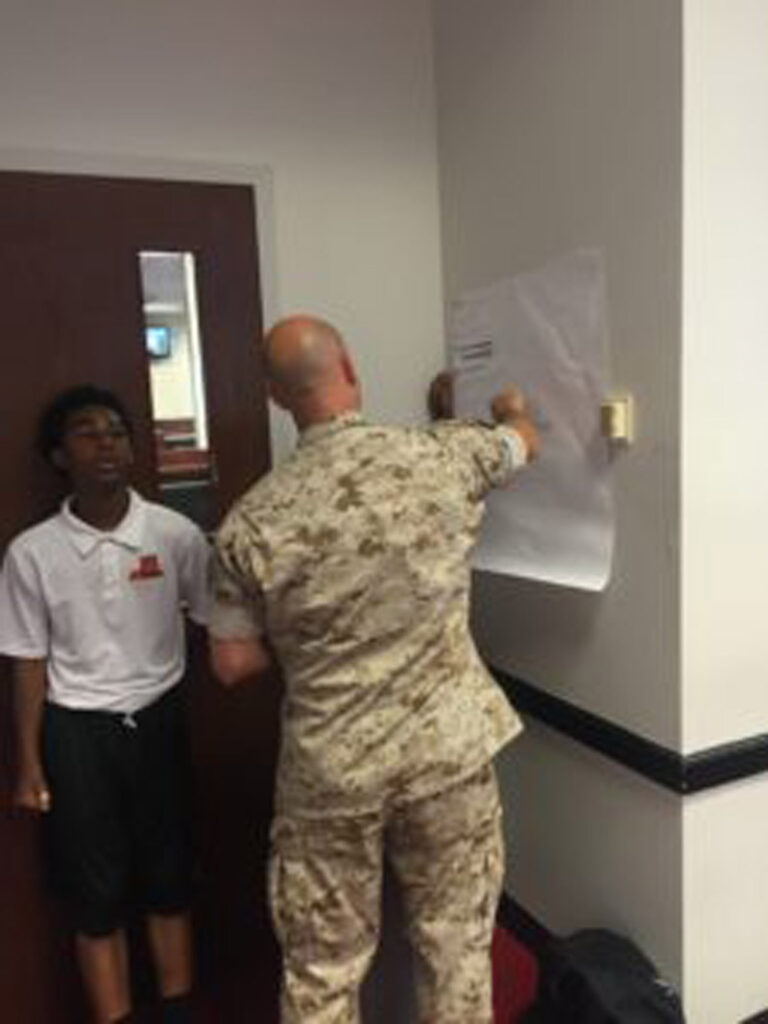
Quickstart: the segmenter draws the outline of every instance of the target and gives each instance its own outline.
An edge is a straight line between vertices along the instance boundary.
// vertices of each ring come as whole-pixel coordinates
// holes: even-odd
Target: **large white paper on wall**
[[[507,383],[519,384],[525,392],[541,434],[542,448],[539,460],[516,476],[508,489],[492,492],[474,562],[477,568],[590,590],[602,590],[609,580],[614,539],[614,516],[609,472],[610,452],[600,430],[600,406],[607,390],[607,325],[604,269],[599,251],[578,249],[541,268],[466,293],[451,305],[449,323],[451,365],[456,374],[455,395],[457,416],[489,419],[489,400]]]

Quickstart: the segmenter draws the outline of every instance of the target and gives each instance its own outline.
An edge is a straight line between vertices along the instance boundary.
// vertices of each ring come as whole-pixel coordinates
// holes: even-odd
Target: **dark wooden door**
[[[89,381],[113,389],[121,395],[136,422],[134,485],[149,498],[159,494],[138,258],[140,251],[190,252],[194,257],[211,446],[216,462],[215,504],[220,511],[269,465],[267,405],[256,340],[262,330],[252,190],[243,186],[0,172],[0,418],[2,437],[0,464],[0,550],[21,529],[52,512],[61,496],[52,473],[33,452],[33,438],[39,410],[57,390]],[[200,886],[195,910],[201,999],[214,1021],[256,1019],[248,1001],[261,1000],[260,1020],[269,1020],[276,981],[275,947],[268,928],[263,880],[277,735],[278,688],[274,683],[223,693],[209,677],[203,643],[193,637],[189,691],[195,770]],[[8,663],[0,667],[0,1019],[20,1024],[72,1024],[86,1019],[64,915],[47,893],[40,855],[40,822],[14,815],[10,807],[13,757]],[[250,978],[250,985],[233,988],[235,975]]]

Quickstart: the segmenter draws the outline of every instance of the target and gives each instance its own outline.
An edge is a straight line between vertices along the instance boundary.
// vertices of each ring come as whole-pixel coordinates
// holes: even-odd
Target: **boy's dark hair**
[[[110,409],[118,415],[127,429],[129,436],[133,437],[133,427],[126,409],[121,400],[111,391],[89,384],[69,388],[57,394],[44,410],[39,420],[36,440],[38,451],[50,462],[52,453],[61,445],[69,418],[75,413],[82,409],[95,406]]]

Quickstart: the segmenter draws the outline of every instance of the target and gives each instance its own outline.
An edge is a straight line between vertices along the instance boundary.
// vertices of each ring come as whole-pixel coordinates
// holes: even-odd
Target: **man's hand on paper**
[[[529,414],[527,403],[523,392],[517,387],[512,385],[499,392],[491,401],[491,412],[495,422],[502,423],[511,427],[520,435],[526,445],[529,462],[539,455],[540,445],[539,434]]]

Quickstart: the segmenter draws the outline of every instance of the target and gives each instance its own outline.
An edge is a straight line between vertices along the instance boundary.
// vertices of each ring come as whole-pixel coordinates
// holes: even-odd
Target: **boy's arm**
[[[210,600],[209,581],[212,550],[210,544],[198,527],[190,523],[189,532],[182,547],[179,568],[180,595],[183,607],[189,620],[201,626],[206,625],[210,609]]]
[[[23,543],[13,542],[8,549],[0,576],[0,650],[13,659],[14,720],[16,747],[16,779],[14,801],[17,806],[37,812],[46,811],[50,808],[50,796],[42,765],[40,745],[43,708],[47,685],[47,670],[49,646],[49,615],[35,559]]]
[[[46,812],[50,809],[51,799],[42,763],[40,744],[43,711],[47,681],[45,659],[19,659],[14,660],[13,676],[14,694],[14,715],[16,739],[17,769],[14,802],[17,807],[34,812]]]

